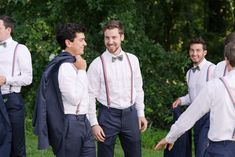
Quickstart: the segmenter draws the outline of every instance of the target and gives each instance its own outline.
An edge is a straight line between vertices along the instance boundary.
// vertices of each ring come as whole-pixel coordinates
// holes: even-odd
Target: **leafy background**
[[[209,54],[207,55],[207,59],[215,63],[223,59],[223,43],[224,37],[234,30],[234,9],[235,5],[233,0],[193,0],[189,1],[185,0],[119,0],[114,1],[108,0],[6,0],[0,0],[0,14],[10,15],[16,22],[16,26],[13,36],[19,42],[25,44],[31,51],[33,62],[33,72],[34,77],[32,85],[24,88],[23,92],[27,108],[27,116],[30,120],[33,112],[35,96],[42,72],[49,60],[50,54],[58,54],[60,50],[55,40],[55,34],[54,30],[57,24],[61,23],[70,22],[83,23],[87,28],[86,36],[88,45],[84,55],[88,64],[104,50],[102,31],[102,27],[107,20],[113,19],[117,19],[122,21],[125,27],[125,40],[123,44],[123,49],[136,55],[139,59],[144,82],[146,114],[151,126],[164,129],[169,127],[172,118],[170,105],[177,97],[186,93],[185,74],[190,65],[187,53],[187,44],[189,39],[196,36],[201,36],[207,41]]]

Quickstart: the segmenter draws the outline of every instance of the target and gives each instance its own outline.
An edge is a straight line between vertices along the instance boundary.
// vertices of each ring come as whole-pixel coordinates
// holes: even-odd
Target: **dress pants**
[[[234,157],[235,155],[235,141],[226,141],[214,142],[210,141],[209,144],[209,145],[206,150],[205,153],[204,157]]]
[[[141,146],[140,133],[138,119],[137,112],[134,105],[125,109],[120,110],[122,109],[109,108],[103,105],[99,105],[99,113],[98,118],[99,124],[102,128],[105,134],[105,141],[103,142],[98,142],[98,157],[114,157],[114,148],[117,135],[119,137],[124,153],[125,157],[141,157]]]
[[[3,95],[3,99],[6,101],[5,103],[9,118],[11,124],[12,134],[11,157],[25,157],[26,155],[25,139],[24,122],[24,104],[23,99],[20,93],[11,93],[9,94]]]
[[[194,137],[195,153],[195,157],[203,157],[206,149],[208,147],[209,143],[208,134],[210,122],[209,124],[209,113],[208,113],[205,115],[196,122],[194,126]]]
[[[65,128],[63,144],[62,148],[56,154],[57,157],[96,157],[96,151],[95,144],[92,133],[90,123],[87,118],[86,115],[78,115],[66,114],[65,117]]]
[[[167,149],[164,150],[164,157],[192,157],[192,145],[191,130],[189,130],[179,137],[175,142],[173,147],[170,151]],[[179,106],[174,109],[173,110],[173,123],[179,118],[183,111],[183,108],[180,106]]]

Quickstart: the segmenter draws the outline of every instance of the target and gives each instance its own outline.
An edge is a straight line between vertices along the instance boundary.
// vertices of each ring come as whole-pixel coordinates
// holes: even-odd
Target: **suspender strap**
[[[188,85],[190,80],[192,70],[191,68],[188,75]],[[192,102],[192,99],[189,92],[190,92],[188,89],[188,93],[190,101]]]
[[[16,58],[16,54],[19,43],[17,43],[17,45],[15,47],[13,56],[12,67],[12,74],[11,72],[12,78],[14,76],[15,64],[16,60],[15,62]],[[9,90],[11,93],[11,90],[12,86],[10,85]]]
[[[110,100],[109,87],[107,77],[107,75],[105,63],[102,55],[100,55],[101,60],[102,64],[104,79],[106,92],[107,102],[108,108],[109,108],[111,103]],[[130,70],[131,74],[131,104],[133,104],[133,72],[130,60],[127,54],[125,53],[126,55]]]
[[[207,76],[206,81],[209,81],[210,79],[210,67],[213,65],[211,64],[210,64],[207,70]]]
[[[232,94],[232,92],[228,86],[227,82],[223,77],[221,78],[220,79],[224,85],[228,93],[230,98],[233,103],[233,104],[235,108],[235,100]],[[234,138],[235,140],[235,127],[233,133],[232,138]]]
[[[100,55],[101,60],[102,64],[104,78],[106,93],[107,101],[108,109],[110,106],[110,101],[109,90],[107,78],[106,69],[105,63],[102,55]]]
[[[229,95],[231,100],[233,102],[234,108],[235,106],[235,100],[232,94],[232,92],[228,86],[228,85],[225,79],[223,77],[219,79],[223,82],[223,83]]]
[[[78,115],[79,111],[79,107],[80,105],[78,103],[76,110],[76,115]]]
[[[128,53],[125,53],[129,64],[131,75],[131,104],[133,104],[133,72],[130,60],[127,54]]]
[[[225,76],[227,71],[227,65],[226,63],[224,70],[223,76]]]
[[[210,74],[210,68],[212,65],[211,63],[208,67],[207,72],[206,81],[207,83],[210,79],[210,76],[209,78]],[[190,69],[188,76],[188,83],[189,83],[191,75],[192,69]],[[189,93],[189,98],[192,102],[192,98],[191,98]]]

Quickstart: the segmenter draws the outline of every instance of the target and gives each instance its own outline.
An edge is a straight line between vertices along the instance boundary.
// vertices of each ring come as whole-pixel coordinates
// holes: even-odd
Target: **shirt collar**
[[[6,42],[7,47],[13,40],[12,37],[10,37],[4,41],[1,42]]]
[[[111,53],[106,49],[105,53],[110,57],[116,57],[124,54],[124,51],[121,49],[120,53],[116,56],[115,55]]]
[[[199,69],[203,69],[202,68],[206,63],[207,60],[204,58],[200,64],[198,65]],[[195,67],[197,66],[192,66]]]

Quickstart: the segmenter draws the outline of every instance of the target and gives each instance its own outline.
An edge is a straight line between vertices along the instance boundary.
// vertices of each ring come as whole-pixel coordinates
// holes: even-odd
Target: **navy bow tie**
[[[117,59],[121,61],[123,60],[123,55],[120,55],[116,57],[112,57],[112,62],[115,62]]]
[[[193,67],[191,68],[194,73],[197,69],[198,70],[200,71],[200,70],[199,66],[195,66],[197,67]]]
[[[8,45],[7,44],[6,42],[2,42],[1,44],[0,42],[0,46],[3,46],[4,48]]]

